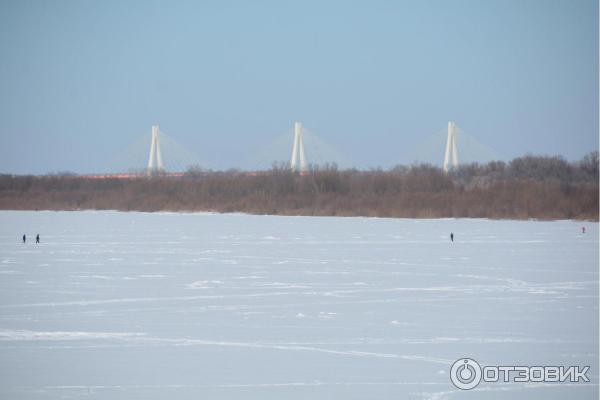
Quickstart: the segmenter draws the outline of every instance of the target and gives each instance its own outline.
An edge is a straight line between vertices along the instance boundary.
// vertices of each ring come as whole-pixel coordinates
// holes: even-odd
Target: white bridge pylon
[[[161,152],[159,134],[159,126],[155,124],[152,128],[152,137],[149,156],[147,168],[147,173],[151,174],[164,171],[164,167],[162,159]]]
[[[457,149],[456,138],[456,125],[454,121],[449,121],[448,124],[447,138],[444,158],[443,167],[444,172],[448,172],[451,168],[453,169],[459,167],[459,161]]]
[[[302,123],[298,122],[294,122],[294,139],[290,164],[290,167],[293,172],[300,172],[300,174],[305,174],[308,170],[304,148],[303,129]],[[298,170],[298,158],[300,165]]]

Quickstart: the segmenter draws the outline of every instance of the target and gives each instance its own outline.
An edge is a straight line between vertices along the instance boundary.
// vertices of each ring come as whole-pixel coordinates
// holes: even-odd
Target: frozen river
[[[0,398],[7,399],[333,399],[598,399],[598,224],[567,221],[418,220],[253,216],[242,215],[94,212],[5,212],[0,212]],[[590,366],[588,383],[482,383],[471,391],[460,391],[450,381],[450,365],[461,357],[470,357],[482,365],[539,366]],[[28,234],[28,243],[21,243],[21,234]],[[40,232],[42,244],[31,241]],[[452,230],[456,241],[448,240]]]

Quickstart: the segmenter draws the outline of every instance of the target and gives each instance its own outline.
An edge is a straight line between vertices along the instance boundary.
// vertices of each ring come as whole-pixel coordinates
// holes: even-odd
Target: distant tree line
[[[495,161],[485,164],[468,164],[446,173],[439,168],[425,164],[395,167],[388,170],[340,170],[334,165],[314,166],[302,177],[281,164],[269,170],[252,173],[241,171],[204,171],[195,167],[179,178],[158,176],[132,179],[91,179],[74,175],[28,176],[0,175],[0,209],[54,210],[104,209],[151,211],[207,211],[291,215],[406,217],[417,218],[470,217],[524,219],[581,219],[598,220],[598,165],[598,152],[593,152],[577,162],[569,162],[559,157],[524,156],[508,162]]]

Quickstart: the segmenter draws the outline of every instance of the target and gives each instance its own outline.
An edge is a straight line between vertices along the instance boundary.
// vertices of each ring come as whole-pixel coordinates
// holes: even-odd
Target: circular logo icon
[[[453,385],[462,390],[469,390],[475,388],[480,382],[482,378],[482,371],[480,365],[475,360],[468,358],[463,358],[456,361],[452,366],[450,372],[450,377]]]

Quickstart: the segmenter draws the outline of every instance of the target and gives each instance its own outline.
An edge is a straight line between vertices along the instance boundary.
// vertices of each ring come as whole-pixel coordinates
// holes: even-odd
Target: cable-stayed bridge
[[[128,178],[154,176],[183,176],[186,171],[200,169],[207,166],[199,157],[178,143],[170,136],[161,131],[159,126],[155,125],[146,133],[133,142],[111,161],[110,170],[121,172],[114,174],[95,175],[91,177],[114,177]],[[301,123],[295,122],[290,129],[263,148],[261,152],[250,160],[251,170],[256,171],[267,170],[276,165],[300,174],[306,174],[312,169],[325,165],[335,165],[343,168],[352,166],[347,158]],[[419,145],[410,157],[416,162],[423,162],[441,166],[446,173],[456,168],[462,163],[485,162],[498,158],[493,150],[462,130],[454,121],[448,121],[447,128],[437,132]]]

